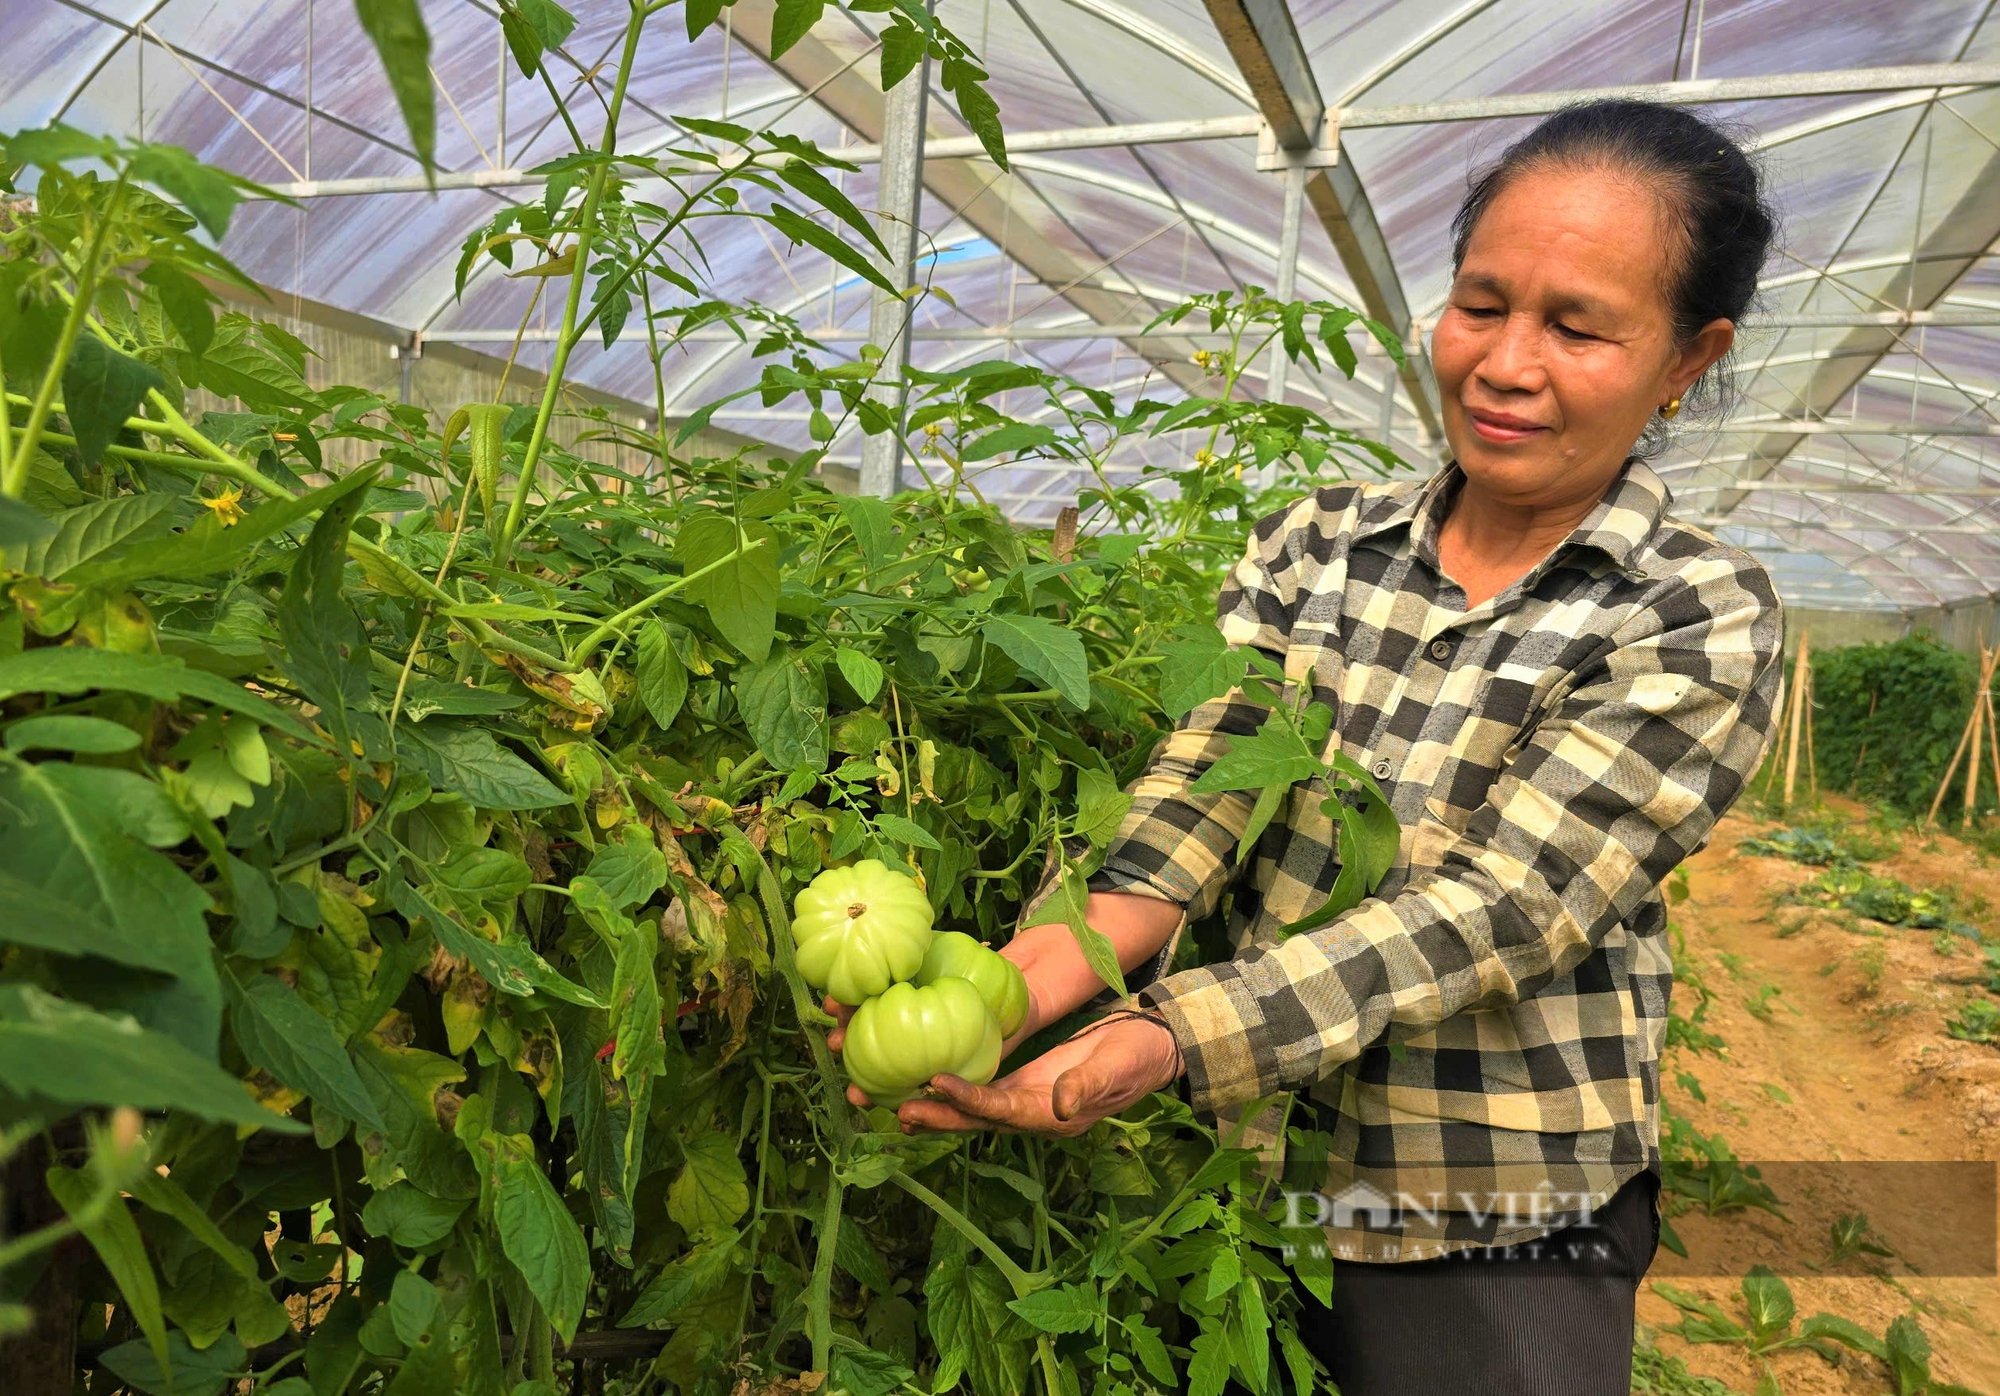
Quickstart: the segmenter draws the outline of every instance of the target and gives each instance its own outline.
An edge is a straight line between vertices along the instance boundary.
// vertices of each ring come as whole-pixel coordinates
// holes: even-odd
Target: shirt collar
[[[1639,572],[1639,555],[1659,526],[1672,497],[1665,481],[1643,461],[1631,457],[1591,511],[1536,570],[1544,571],[1570,548],[1594,548],[1624,571]],[[1415,488],[1400,492],[1389,509],[1356,529],[1356,542],[1407,524],[1412,528],[1412,548],[1434,568],[1438,567],[1437,537],[1442,520],[1466,477],[1454,458]]]

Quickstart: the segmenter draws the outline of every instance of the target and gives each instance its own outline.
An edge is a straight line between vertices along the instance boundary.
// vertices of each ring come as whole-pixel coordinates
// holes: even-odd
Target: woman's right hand
[[[1002,1061],[1033,1034],[1082,1007],[1106,987],[1099,975],[1090,967],[1067,923],[1055,922],[1026,927],[997,951],[1020,967],[1028,990],[1028,1013],[1020,1029],[1002,1043]],[[1091,893],[1085,909],[1088,923],[1109,937],[1123,970],[1128,972],[1156,956],[1182,919],[1179,906],[1137,893]],[[837,1020],[826,1041],[836,1054],[844,1047],[845,1029],[855,1010],[828,996],[821,1006]],[[864,1092],[850,1083],[846,1097],[859,1108],[871,1104]]]

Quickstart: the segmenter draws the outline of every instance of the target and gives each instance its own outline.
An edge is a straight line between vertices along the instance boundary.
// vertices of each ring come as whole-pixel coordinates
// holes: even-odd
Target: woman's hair
[[[1547,170],[1601,171],[1636,180],[1658,197],[1670,239],[1664,284],[1672,314],[1676,343],[1684,347],[1709,321],[1722,317],[1739,323],[1758,306],[1758,282],[1777,229],[1777,215],[1765,196],[1763,176],[1730,131],[1679,107],[1634,100],[1596,100],[1561,108],[1505,150],[1498,161],[1473,180],[1453,223],[1452,269],[1457,274],[1474,227],[1495,197],[1518,177]],[[1724,414],[1733,402],[1733,350],[1690,388],[1684,406],[1695,415]],[[1658,455],[1666,443],[1663,420],[1653,417],[1634,453],[1644,460]]]

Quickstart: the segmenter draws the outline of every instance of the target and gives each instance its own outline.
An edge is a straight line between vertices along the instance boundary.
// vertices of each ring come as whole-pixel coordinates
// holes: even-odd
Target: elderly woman
[[[1689,112],[1653,104],[1598,101],[1553,114],[1474,183],[1454,223],[1453,281],[1430,346],[1452,460],[1427,479],[1329,485],[1260,524],[1218,602],[1225,637],[1266,651],[1338,714],[1331,743],[1373,771],[1405,832],[1399,858],[1373,896],[1319,929],[1280,939],[1275,930],[1323,903],[1341,865],[1322,793],[1299,789],[1260,841],[1236,900],[1236,958],[1168,973],[1182,927],[1219,905],[1253,797],[1189,789],[1232,736],[1254,731],[1262,712],[1233,694],[1192,711],[1134,787],[1135,803],[1093,884],[1087,914],[1137,976],[1136,1012],[1110,1018],[987,1087],[944,1076],[899,1111],[904,1130],[1003,1128],[1073,1134],[1157,1090],[1175,1087],[1194,1108],[1230,1116],[1248,1102],[1295,1093],[1290,1119],[1332,1141],[1308,1221],[1322,1224],[1333,1273],[1330,1309],[1308,1294],[1302,1334],[1347,1396],[1628,1392],[1636,1286],[1658,1247],[1659,1062],[1672,977],[1661,885],[1738,797],[1775,731],[1782,612],[1768,574],[1752,557],[1667,514],[1669,491],[1645,462],[1685,400],[1711,400],[1775,231],[1756,171],[1733,141]],[[1064,926],[1029,916],[1005,952],[1024,969],[1034,1004],[1022,1038],[1089,1002],[1101,989]],[[1263,1115],[1252,1141],[1282,1143]]]

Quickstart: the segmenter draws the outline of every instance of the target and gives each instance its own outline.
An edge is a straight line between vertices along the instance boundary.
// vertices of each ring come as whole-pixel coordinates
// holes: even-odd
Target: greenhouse
[[[2000,271],[2000,14],[1964,0],[1368,0],[0,0],[0,693],[0,1389],[29,1396],[745,1396],[1535,1392],[2000,1391]],[[1467,1285],[1488,1257],[1529,1279]]]

